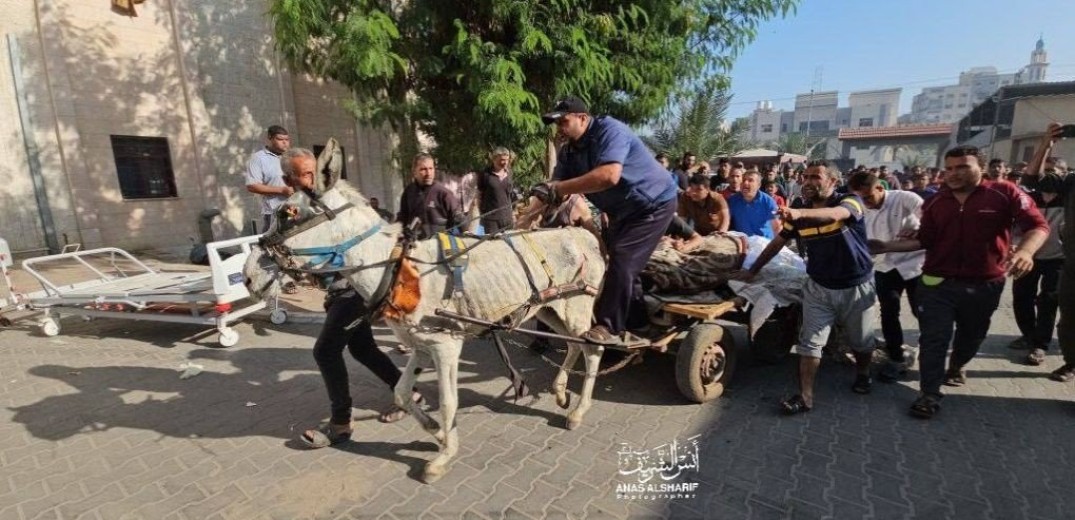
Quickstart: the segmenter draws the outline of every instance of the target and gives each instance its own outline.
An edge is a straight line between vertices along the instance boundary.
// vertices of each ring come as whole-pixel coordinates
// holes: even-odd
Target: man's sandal
[[[598,325],[579,336],[590,343],[604,346],[630,348],[640,348],[649,345],[651,342],[630,332],[626,331],[618,335],[612,333],[604,326]]]
[[[341,431],[335,428],[330,424],[325,424],[316,429],[307,430],[300,436],[300,440],[308,447],[312,449],[317,449],[326,447],[349,441],[352,434],[352,430]]]
[[[944,383],[945,386],[956,387],[960,387],[966,384],[967,380],[966,370],[962,369],[949,369],[946,373]]]
[[[1054,381],[1061,382],[1069,382],[1075,379],[1075,364],[1066,364],[1050,373],[1049,378]]]
[[[781,402],[781,406],[782,412],[786,415],[794,415],[808,412],[812,410],[811,406],[807,405],[805,401],[801,395],[796,395],[786,400]]]
[[[940,411],[940,401],[938,397],[931,395],[922,395],[912,403],[909,412],[913,417],[924,419],[931,419]]]
[[[383,423],[391,423],[398,422],[410,414],[401,407],[393,404],[390,408],[380,414],[378,420]],[[425,404],[425,400],[423,396],[413,402],[415,406],[421,406]]]

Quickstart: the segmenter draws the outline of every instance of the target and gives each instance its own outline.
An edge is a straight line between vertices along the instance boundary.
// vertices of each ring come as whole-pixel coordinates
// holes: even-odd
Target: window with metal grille
[[[166,198],[177,197],[176,184],[170,158],[170,152],[167,138],[160,137],[127,136],[111,135],[111,141],[122,197],[126,199]]]
[[[341,155],[344,159],[341,170],[341,174],[340,178],[345,180],[347,179],[346,156],[346,152],[344,147],[340,146]],[[315,145],[311,148],[315,156],[319,156],[324,149],[324,145]]]

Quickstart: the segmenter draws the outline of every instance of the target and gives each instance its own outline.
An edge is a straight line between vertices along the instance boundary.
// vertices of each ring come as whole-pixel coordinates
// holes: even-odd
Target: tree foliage
[[[673,163],[687,151],[693,152],[699,159],[707,161],[720,156],[729,156],[743,149],[743,137],[747,129],[744,120],[738,120],[729,124],[726,120],[728,107],[732,96],[713,81],[695,89],[672,105],[667,112],[655,125],[652,133],[644,137],[647,145],[656,152],[663,152],[669,155]]]
[[[759,22],[792,11],[798,0],[271,0],[270,12],[278,49],[293,69],[340,82],[354,92],[353,111],[362,121],[389,125],[400,137],[402,155],[416,151],[415,130],[429,134],[439,146],[436,152],[442,166],[461,171],[482,164],[490,146],[508,146],[519,154],[516,171],[541,170],[547,141],[553,131],[541,123],[540,114],[562,96],[576,95],[587,101],[594,113],[609,113],[631,125],[643,125],[657,116],[675,93],[710,77],[724,77],[738,51],[753,39]]]
[[[806,156],[808,160],[824,159],[826,151],[824,147],[826,139],[815,137],[811,138],[802,133],[788,133],[781,136],[778,141],[769,145],[780,153],[788,153],[802,155]]]

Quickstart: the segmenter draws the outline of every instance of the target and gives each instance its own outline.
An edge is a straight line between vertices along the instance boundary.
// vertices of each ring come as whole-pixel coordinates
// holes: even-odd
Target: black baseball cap
[[[550,112],[543,115],[542,119],[545,124],[552,124],[565,115],[573,113],[588,113],[588,108],[584,101],[574,96],[569,96],[558,101]]]

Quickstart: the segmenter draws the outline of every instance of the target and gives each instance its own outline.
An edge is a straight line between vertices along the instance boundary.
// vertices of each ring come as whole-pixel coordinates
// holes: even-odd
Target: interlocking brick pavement
[[[933,518],[1060,519],[1075,507],[1074,387],[1048,381],[1044,375],[1060,362],[1055,351],[1043,367],[1025,367],[1005,346],[1016,334],[1009,306],[996,314],[992,334],[970,369],[968,386],[951,390],[934,422],[916,421],[905,414],[917,384],[876,385],[872,396],[850,393],[851,368],[826,361],[821,370],[816,408],[803,416],[781,418],[775,403],[794,391],[794,362],[770,366],[751,365],[742,329],[732,327],[742,355],[738,376],[723,398],[701,406],[687,403],[677,394],[672,357],[657,355],[597,381],[595,405],[579,430],[564,431],[564,415],[547,392],[513,403],[503,369],[487,342],[469,344],[460,368],[460,453],[447,477],[431,486],[418,482],[424,463],[435,455],[437,445],[411,419],[387,426],[376,421],[377,412],[391,401],[391,392],[369,373],[351,361],[356,413],[354,442],[327,450],[303,450],[295,436],[327,416],[327,400],[310,351],[317,325],[297,323],[275,326],[259,320],[239,325],[240,345],[222,350],[192,326],[67,318],[60,337],[40,337],[31,321],[1,330],[0,399],[0,519],[123,519],[340,518],[433,519],[670,517],[675,518]],[[635,475],[619,475],[619,443],[650,450],[676,439],[681,444],[698,434],[700,467],[672,481],[698,483],[696,498],[629,500],[617,498],[616,484],[638,482]],[[528,351],[515,349],[513,358],[536,390],[548,388],[554,371]],[[204,365],[204,373],[188,380],[178,380],[178,365],[188,361]],[[418,383],[428,396],[436,392],[428,372]],[[379,339],[395,360],[394,342],[382,329]]]

